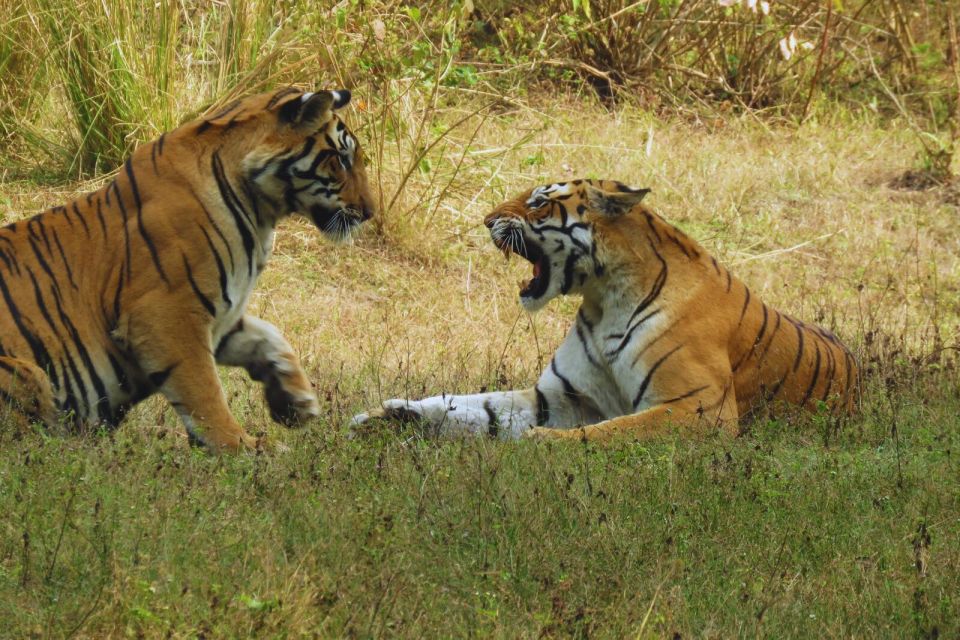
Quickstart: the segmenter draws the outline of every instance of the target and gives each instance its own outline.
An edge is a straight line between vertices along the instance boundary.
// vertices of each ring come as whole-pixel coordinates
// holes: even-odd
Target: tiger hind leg
[[[273,420],[288,427],[296,427],[319,415],[319,404],[312,386],[291,346],[274,325],[258,318],[248,315],[241,319],[231,331],[224,336],[217,348],[216,357],[218,364],[244,367],[252,379],[263,383],[265,396]]]
[[[0,414],[12,421],[18,429],[26,429],[30,422],[38,421],[50,426],[56,423],[57,411],[50,382],[44,372],[36,365],[27,361],[10,357],[0,357],[0,404],[5,410]]]
[[[665,436],[675,432],[690,436],[719,432],[734,437],[738,434],[738,414],[735,393],[730,385],[714,385],[714,392],[700,397],[695,396],[667,404],[659,404],[636,413],[617,417],[595,424],[571,429],[558,429],[537,427],[524,432],[523,437],[537,439],[561,439],[591,441],[607,441],[623,437],[642,440]]]

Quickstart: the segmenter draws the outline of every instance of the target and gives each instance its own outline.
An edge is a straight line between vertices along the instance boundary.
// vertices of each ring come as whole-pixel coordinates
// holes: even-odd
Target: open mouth
[[[508,258],[511,253],[515,253],[531,263],[533,268],[532,278],[528,281],[519,281],[520,293],[521,297],[541,297],[546,291],[550,278],[550,262],[538,244],[524,238],[518,229],[510,236],[506,238],[494,238],[494,242],[504,253]]]

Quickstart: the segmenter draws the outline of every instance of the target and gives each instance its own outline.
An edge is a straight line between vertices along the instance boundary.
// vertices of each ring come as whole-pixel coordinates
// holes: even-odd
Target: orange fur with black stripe
[[[834,412],[853,413],[860,375],[853,355],[831,332],[793,318],[768,306],[691,238],[639,203],[648,191],[605,180],[580,180],[537,187],[499,206],[484,220],[496,245],[507,254],[518,254],[533,264],[533,279],[520,290],[521,304],[536,311],[557,295],[580,294],[583,299],[575,324],[533,389],[460,396],[445,395],[418,401],[390,400],[381,409],[356,417],[356,424],[376,416],[426,419],[444,432],[476,432],[505,437],[584,438],[597,441],[620,435],[646,438],[677,428],[690,432],[721,430],[736,434],[739,420],[764,403],[783,401],[813,410],[822,401]]]
[[[214,115],[192,121],[137,149],[106,188],[0,229],[0,379],[0,392],[20,418],[90,427],[116,425],[131,405],[159,390],[175,407],[191,437],[219,451],[258,445],[230,414],[215,365],[242,366],[263,385],[273,418],[287,425],[299,424],[319,412],[315,394],[290,345],[275,326],[244,313],[248,298],[270,255],[276,223],[292,214],[304,215],[335,241],[343,239],[374,211],[360,146],[335,112],[351,99],[347,91],[307,93],[290,88],[237,100]]]

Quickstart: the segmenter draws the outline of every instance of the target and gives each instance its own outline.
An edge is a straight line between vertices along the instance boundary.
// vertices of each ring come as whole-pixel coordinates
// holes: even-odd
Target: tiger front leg
[[[118,342],[132,352],[153,388],[162,393],[174,408],[183,422],[191,441],[205,445],[215,452],[236,452],[242,449],[256,449],[259,445],[258,439],[249,435],[231,414],[218,375],[210,343],[209,324],[202,315],[179,309],[175,305],[145,304],[141,313],[135,311],[121,320],[113,335]]]
[[[263,383],[265,395],[273,420],[288,427],[299,426],[319,415],[319,404],[312,386],[291,346],[275,325],[250,315],[243,317],[232,330],[224,336],[216,350],[216,361],[222,365],[244,367],[252,379]]]
[[[178,362],[170,371],[167,380],[160,386],[160,390],[177,412],[186,428],[191,440],[205,445],[216,452],[236,452],[242,449],[259,449],[259,439],[249,435],[231,414],[217,374],[214,359],[209,357]]]
[[[423,421],[431,433],[448,436],[465,435],[481,435],[504,439],[517,439],[526,431],[538,423],[538,401],[535,389],[522,390],[466,395],[442,395],[419,400],[394,399],[384,402],[381,407],[369,412],[359,414],[352,419],[350,426],[355,429],[373,419],[381,419],[391,421]]]

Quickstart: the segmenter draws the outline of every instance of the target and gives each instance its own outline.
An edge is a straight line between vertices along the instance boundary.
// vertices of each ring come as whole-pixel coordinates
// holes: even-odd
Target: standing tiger
[[[851,353],[830,331],[798,321],[766,305],[691,238],[640,204],[647,191],[607,180],[578,180],[538,187],[498,206],[485,220],[495,245],[507,254],[516,253],[533,264],[533,277],[520,291],[521,304],[530,312],[541,308],[556,295],[578,293],[584,298],[572,328],[533,389],[460,396],[444,395],[418,401],[390,400],[373,412],[354,417],[354,426],[375,417],[424,420],[441,433],[476,433],[512,439],[522,436],[605,440],[622,434],[640,438],[666,433],[674,427],[701,433],[714,429],[736,434],[739,420],[760,404],[781,399],[813,410],[821,400],[837,412],[854,412],[859,370]]]
[[[273,419],[291,426],[318,414],[318,401],[293,349],[274,325],[244,313],[250,294],[270,255],[276,223],[293,213],[305,216],[334,241],[342,240],[374,213],[360,145],[334,111],[350,102],[349,91],[303,92],[289,88],[236,101],[213,116],[192,121],[137,149],[105,188],[0,229],[0,395],[13,407],[15,417],[79,426],[116,425],[130,406],[159,390],[175,408],[192,439],[220,452],[258,445],[230,413],[215,365],[243,366],[254,380],[262,382]]]

